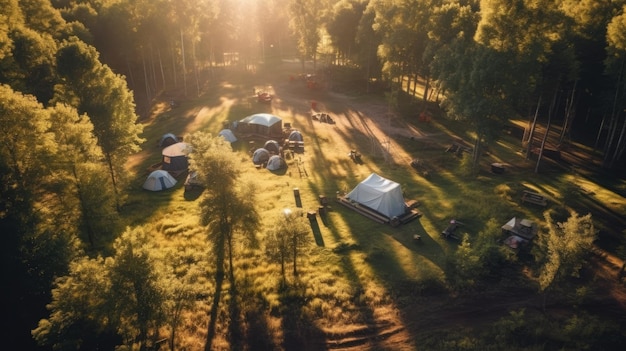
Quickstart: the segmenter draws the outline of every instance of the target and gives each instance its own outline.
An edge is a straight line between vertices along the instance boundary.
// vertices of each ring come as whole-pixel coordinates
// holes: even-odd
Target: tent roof
[[[224,137],[225,140],[232,143],[233,142],[237,141],[237,139],[232,130],[228,129],[224,129],[219,132],[220,137],[221,136]]]
[[[285,166],[284,160],[279,156],[277,155],[273,155],[268,160],[266,168],[269,170],[277,170]]]
[[[191,146],[189,144],[182,142],[178,142],[180,143],[173,144],[167,147],[162,150],[162,155],[168,157],[187,156],[191,150]]]
[[[159,191],[171,188],[177,183],[176,179],[170,175],[168,171],[162,170],[155,170],[147,177],[143,185],[144,189],[152,191]]]
[[[295,141],[303,141],[303,138],[301,133],[297,130],[292,130],[294,131],[291,131],[288,137],[288,140]]]
[[[266,126],[268,127],[273,125],[282,121],[280,117],[270,114],[266,113],[259,113],[248,116],[243,119],[239,121],[240,123],[255,124]]]
[[[372,209],[390,218],[403,215],[406,210],[406,206],[400,185],[395,182],[380,176],[373,172],[371,175],[356,186],[351,192],[347,194],[348,198]]]
[[[168,146],[172,144],[178,142],[178,137],[175,135],[171,133],[167,133],[163,135],[159,141],[159,147]],[[173,141],[168,141],[168,140],[172,140]],[[166,142],[167,140],[167,144]]]

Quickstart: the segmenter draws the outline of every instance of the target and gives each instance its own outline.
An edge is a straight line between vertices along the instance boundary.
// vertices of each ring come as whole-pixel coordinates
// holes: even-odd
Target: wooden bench
[[[527,202],[545,207],[546,205],[547,207],[547,198],[544,196],[540,194],[526,190],[524,190],[522,197],[522,203],[526,203]]]

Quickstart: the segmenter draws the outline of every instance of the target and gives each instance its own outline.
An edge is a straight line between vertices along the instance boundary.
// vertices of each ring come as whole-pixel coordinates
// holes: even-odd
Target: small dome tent
[[[275,171],[286,167],[286,163],[285,162],[281,157],[277,155],[273,155],[268,160],[266,168],[271,171]]]
[[[254,151],[252,159],[254,164],[257,165],[262,164],[268,161],[270,157],[269,151],[263,148],[258,149]]]
[[[159,141],[159,147],[163,148],[169,146],[173,144],[178,143],[178,137],[172,133],[168,133],[163,135]]]
[[[170,175],[167,171],[161,170],[155,170],[148,176],[143,185],[143,188],[150,191],[160,191],[168,189],[174,186],[177,182],[175,178]]]
[[[264,149],[268,150],[271,153],[278,154],[280,150],[280,146],[278,142],[274,140],[267,140],[264,145]]]
[[[221,136],[227,141],[231,143],[235,142],[238,140],[232,131],[233,130],[228,129],[224,129],[219,132],[219,136]]]
[[[192,148],[186,143],[181,142],[179,143],[173,144],[165,148],[162,152],[162,166],[163,170],[170,171],[183,171],[188,169],[188,155]]]
[[[293,130],[289,135],[288,140],[291,141],[296,141],[301,142],[303,141],[303,137],[301,133],[299,131],[295,130]]]

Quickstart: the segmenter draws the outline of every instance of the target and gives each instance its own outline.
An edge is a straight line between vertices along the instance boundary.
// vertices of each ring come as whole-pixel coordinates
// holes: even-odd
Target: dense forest
[[[129,156],[139,151],[143,142],[141,120],[148,117],[153,102],[174,87],[185,96],[200,96],[207,82],[218,80],[221,69],[234,63],[243,67],[292,59],[311,63],[318,69],[341,67],[363,94],[378,93],[438,102],[449,118],[466,123],[474,130],[474,162],[510,119],[528,120],[531,127],[540,115],[544,123],[560,125],[560,146],[576,140],[601,153],[603,170],[616,172],[624,167],[626,141],[626,1],[537,0],[241,0],[0,0],[0,111],[2,148],[0,152],[0,230],[3,234],[2,265],[5,345],[23,345],[18,349],[145,350],[167,337],[169,349],[176,349],[174,333],[163,333],[165,325],[175,330],[187,305],[183,296],[200,294],[182,289],[183,281],[158,281],[143,243],[147,234],[123,217],[131,175],[124,169]],[[218,192],[203,202],[203,213],[218,213],[226,198],[240,211],[252,206],[236,193]],[[201,218],[203,225],[243,232],[254,231],[258,221],[252,214],[233,222],[213,224],[213,218]],[[215,188],[232,189],[238,180],[226,165],[215,172]],[[582,228],[580,243],[587,246],[592,228],[587,217],[571,217]],[[603,326],[598,335],[620,336],[612,327]],[[575,269],[581,252],[563,258]],[[199,151],[221,150],[198,139]],[[545,287],[567,273],[552,272]],[[128,300],[124,294],[131,288],[143,295]],[[418,84],[424,86],[423,95],[415,97]],[[532,139],[532,127],[523,138]],[[232,248],[229,242],[220,242],[221,247]]]

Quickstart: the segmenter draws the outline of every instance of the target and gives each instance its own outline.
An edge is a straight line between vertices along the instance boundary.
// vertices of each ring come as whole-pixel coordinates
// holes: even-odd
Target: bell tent
[[[227,141],[231,143],[238,141],[232,130],[228,129],[224,129],[219,132],[219,136],[221,136]]]
[[[259,165],[264,163],[268,161],[270,157],[269,151],[263,148],[260,148],[254,151],[252,159],[255,165]]]
[[[404,215],[407,210],[403,195],[402,190],[399,184],[395,182],[382,177],[373,172],[371,175],[356,186],[346,197],[383,215],[390,219]]]
[[[177,182],[175,178],[170,175],[167,171],[161,170],[152,171],[143,184],[143,188],[150,191],[160,191],[168,189],[174,186]]]
[[[167,171],[171,171],[175,172],[180,171],[184,171],[188,169],[188,155],[191,150],[190,144],[185,143],[181,142],[179,143],[173,144],[163,149],[162,154],[162,169]]]
[[[244,133],[249,133],[266,136],[282,136],[282,120],[280,117],[266,113],[258,113],[246,117],[237,123],[237,130]]]
[[[273,155],[268,160],[266,168],[271,171],[274,171],[279,170],[286,167],[286,163],[285,162],[281,157],[277,155]]]

